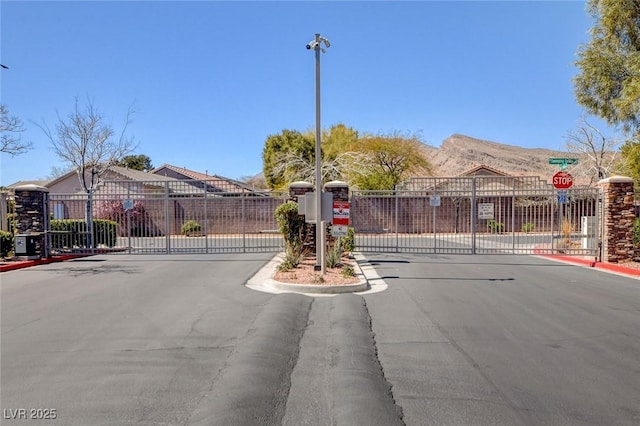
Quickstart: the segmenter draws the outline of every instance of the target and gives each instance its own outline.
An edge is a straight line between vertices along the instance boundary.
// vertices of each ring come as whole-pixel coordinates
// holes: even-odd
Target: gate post
[[[604,205],[602,247],[602,261],[616,263],[632,260],[634,256],[633,235],[633,227],[635,216],[633,178],[621,176],[613,176],[598,182],[602,189]]]
[[[335,180],[325,183],[324,188],[325,192],[332,193],[333,195],[333,200],[336,201],[349,202],[349,188],[348,183],[341,181]],[[334,239],[332,235],[325,235],[325,247],[327,242],[332,243]],[[329,222],[330,226],[333,223]]]
[[[46,187],[30,184],[14,188],[15,198],[16,228],[15,232],[16,242],[16,255],[34,259],[46,257],[49,257],[49,247],[46,236],[49,229],[49,191]],[[18,245],[22,245],[18,251]]]

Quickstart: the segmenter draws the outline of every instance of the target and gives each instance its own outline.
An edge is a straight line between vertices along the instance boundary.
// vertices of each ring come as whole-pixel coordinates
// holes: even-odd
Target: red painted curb
[[[91,256],[91,254],[70,254],[68,255],[64,255],[48,258],[21,261],[11,262],[4,265],[0,265],[0,272],[3,272],[20,269],[28,267],[65,261],[83,257]]]
[[[624,264],[618,264],[598,262],[592,260],[573,257],[571,256],[554,255],[544,254],[537,254],[540,256],[547,258],[561,261],[569,263],[573,263],[605,270],[640,277],[640,270],[625,267]]]

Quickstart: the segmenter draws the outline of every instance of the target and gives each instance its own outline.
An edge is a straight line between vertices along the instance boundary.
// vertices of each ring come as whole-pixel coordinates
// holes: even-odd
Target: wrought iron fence
[[[130,253],[235,252],[277,251],[282,248],[282,236],[278,233],[274,213],[276,207],[286,201],[286,195],[278,193],[264,194],[212,192],[206,181],[154,181],[144,182],[122,181],[105,181],[89,200],[86,194],[51,195],[49,199],[52,216],[51,248],[58,251],[71,250],[105,250]],[[88,232],[85,222],[87,202],[91,204],[93,224],[93,247],[88,246]]]
[[[580,255],[596,255],[598,250],[598,219],[601,207],[598,188],[574,188],[561,193],[537,177],[476,176],[465,178],[414,178],[395,191],[354,191],[352,195],[352,222],[355,229],[357,249],[363,251],[380,251],[489,254],[562,253]]]

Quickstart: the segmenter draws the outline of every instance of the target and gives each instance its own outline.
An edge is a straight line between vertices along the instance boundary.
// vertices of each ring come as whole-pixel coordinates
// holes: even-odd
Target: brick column
[[[334,180],[326,183],[324,187],[325,192],[333,193],[333,201],[340,201],[349,202],[349,188],[348,183],[341,181]],[[330,231],[327,237],[327,241],[332,245],[334,238]]]
[[[17,187],[14,189],[15,197],[16,226],[15,231],[16,235],[28,236],[29,244],[33,241],[35,246],[35,253],[31,257],[37,258],[48,257],[49,253],[45,243],[45,233],[49,227],[49,190],[44,187],[30,184]]]
[[[633,235],[633,225],[635,217],[634,204],[634,194],[633,179],[621,176],[612,176],[597,183],[602,187],[604,206],[604,227],[602,260],[606,262],[616,263],[628,261],[632,260],[634,256]]]
[[[334,180],[325,184],[324,187],[325,192],[329,192],[333,193],[333,200],[338,201],[342,201],[349,202],[349,188],[348,183],[341,181]]]
[[[304,196],[308,192],[313,192],[314,188],[313,184],[305,181],[299,181],[289,184],[289,195],[290,199],[297,202],[299,196]]]

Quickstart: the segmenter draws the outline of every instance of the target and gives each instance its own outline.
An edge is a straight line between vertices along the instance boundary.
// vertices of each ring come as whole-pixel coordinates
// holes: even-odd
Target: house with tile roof
[[[152,170],[149,174],[186,181],[191,181],[193,185],[202,190],[206,188],[206,193],[233,194],[248,194],[258,196],[267,196],[269,192],[246,183],[232,179],[217,175],[204,174],[187,169],[165,164]]]

